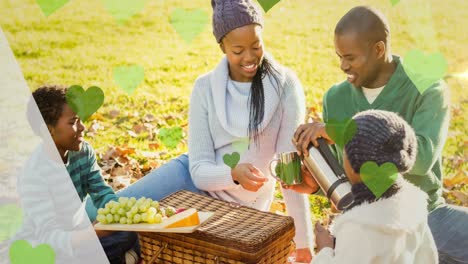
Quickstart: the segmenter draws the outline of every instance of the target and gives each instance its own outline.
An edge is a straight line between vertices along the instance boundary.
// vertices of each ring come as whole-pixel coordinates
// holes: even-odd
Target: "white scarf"
[[[217,116],[222,127],[232,135],[236,137],[243,138],[248,136],[248,121],[241,125],[234,126],[228,123],[227,115],[226,98],[227,89],[229,77],[229,70],[227,58],[225,56],[214,70],[210,80],[211,87]],[[267,127],[269,123],[275,114],[280,101],[276,87],[276,82],[273,76],[267,75],[262,81],[264,89],[265,103],[264,117],[259,127],[258,132],[261,133],[265,127]],[[264,55],[277,71],[279,75],[277,77],[279,86],[283,87],[286,75],[283,67],[275,62],[272,57],[267,54]]]

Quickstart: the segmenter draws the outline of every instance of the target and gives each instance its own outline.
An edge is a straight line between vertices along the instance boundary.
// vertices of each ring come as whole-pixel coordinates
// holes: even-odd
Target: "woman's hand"
[[[300,184],[292,185],[286,185],[282,184],[283,189],[288,189],[301,193],[309,194],[314,193],[318,191],[319,187],[317,183],[311,173],[305,166],[306,165],[302,165],[301,168],[301,172],[303,180],[304,181]]]
[[[314,230],[316,242],[317,250],[317,252],[326,247],[334,248],[334,238],[331,234],[328,229],[326,229],[318,222],[317,222]]]
[[[324,138],[328,144],[334,144],[334,142],[328,135],[326,131],[324,123],[316,122],[305,124],[299,126],[296,131],[292,140],[298,151],[299,155],[304,154],[305,157],[309,155],[308,151],[308,147],[311,142],[317,148],[319,145],[317,141],[318,138]]]
[[[261,171],[251,164],[249,163],[242,163],[237,165],[234,169],[231,170],[231,175],[233,180],[238,182],[243,188],[249,191],[255,192],[263,186],[264,182],[268,181],[268,180]]]

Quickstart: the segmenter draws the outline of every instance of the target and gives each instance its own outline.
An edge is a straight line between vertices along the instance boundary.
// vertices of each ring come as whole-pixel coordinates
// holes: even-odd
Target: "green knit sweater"
[[[428,206],[429,212],[445,202],[442,196],[442,172],[441,155],[447,136],[449,121],[449,100],[448,89],[443,81],[434,84],[421,94],[405,72],[399,58],[394,56],[397,67],[394,73],[385,87],[373,103],[369,104],[361,89],[345,81],[330,88],[324,96],[323,105],[323,116],[324,122],[331,120],[343,120],[351,117],[359,112],[371,109],[376,109],[390,111],[397,113],[409,123],[415,131],[418,143],[418,152],[416,161],[411,171],[404,175],[407,180],[419,187],[429,195]],[[342,165],[342,150],[338,150],[334,145],[334,150]]]

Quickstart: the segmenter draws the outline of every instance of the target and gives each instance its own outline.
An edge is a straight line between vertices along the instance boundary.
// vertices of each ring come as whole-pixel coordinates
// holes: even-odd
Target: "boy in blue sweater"
[[[113,190],[104,181],[92,147],[83,138],[83,132],[85,128],[80,119],[68,105],[66,101],[66,88],[54,86],[43,86],[32,93],[33,97],[28,106],[28,120],[35,133],[43,138],[44,142],[35,150],[26,166],[26,173],[19,180],[19,190],[25,212],[25,222],[22,234],[29,239],[33,237],[39,243],[47,243],[55,249],[57,255],[57,259],[80,258],[79,249],[88,247],[87,251],[96,253],[96,249],[90,249],[92,242],[77,230],[85,230],[89,225],[85,217],[83,200],[88,194],[98,208],[102,208],[107,202],[118,199]],[[114,264],[131,263],[136,263],[138,256],[133,252],[126,252],[138,247],[137,233],[131,232],[112,232],[95,230],[96,233],[110,263]],[[44,121],[34,118],[35,103]],[[63,177],[63,163],[70,177]],[[48,132],[55,146],[49,143]],[[57,160],[56,150],[61,160]],[[134,256],[133,261],[129,254]]]

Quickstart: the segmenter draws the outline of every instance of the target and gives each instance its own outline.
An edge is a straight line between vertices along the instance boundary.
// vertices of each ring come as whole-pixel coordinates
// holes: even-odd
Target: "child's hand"
[[[296,260],[293,262],[298,263],[310,263],[312,260],[312,254],[309,248],[303,248],[299,249],[297,249],[290,255]]]
[[[314,229],[315,237],[316,241],[317,251],[318,252],[323,248],[327,247],[334,248],[334,237],[330,234],[329,230],[325,229],[319,222],[317,222]]]
[[[261,171],[251,164],[249,163],[238,164],[234,169],[232,169],[231,173],[233,180],[238,182],[243,188],[249,191],[255,192],[263,186],[264,182],[268,181],[268,180]]]

